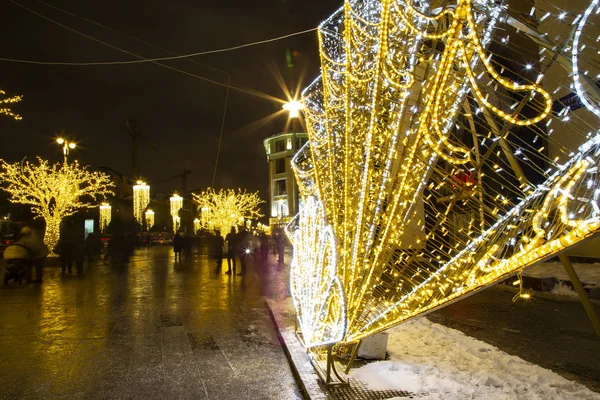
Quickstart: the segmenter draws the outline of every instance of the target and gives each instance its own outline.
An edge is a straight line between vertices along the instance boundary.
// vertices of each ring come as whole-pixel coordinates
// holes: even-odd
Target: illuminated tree
[[[60,232],[60,224],[63,219],[81,209],[97,207],[105,197],[113,194],[112,189],[114,185],[110,177],[102,172],[90,171],[80,166],[77,161],[69,164],[61,163],[51,165],[45,160],[38,158],[38,164],[32,164],[27,161],[11,164],[0,159],[0,183],[3,189],[11,195],[11,202],[30,205],[33,213],[43,218],[46,223],[44,242],[52,252],[58,241]]]
[[[16,96],[8,97],[0,100],[0,114],[4,114],[12,118],[17,121],[23,119],[20,115],[13,113],[11,109],[6,106],[7,105],[19,102],[22,100],[22,96],[18,95]],[[2,90],[0,90],[0,95],[5,95],[6,93]]]
[[[258,209],[258,205],[265,202],[259,198],[258,193],[246,193],[246,191],[229,189],[217,192],[210,188],[200,194],[193,194],[194,200],[198,205],[201,212],[200,223],[200,227],[211,230],[219,230],[224,237],[231,229],[231,228],[244,223],[247,219],[256,219],[263,216]]]

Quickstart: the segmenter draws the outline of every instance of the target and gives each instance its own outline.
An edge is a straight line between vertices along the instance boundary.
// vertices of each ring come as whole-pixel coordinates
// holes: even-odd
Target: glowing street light
[[[155,218],[155,214],[153,210],[149,209],[145,212],[145,218],[147,230],[150,231],[150,229],[154,226]]]
[[[104,233],[106,228],[110,223],[111,222],[112,208],[108,203],[104,203],[98,208],[100,209],[99,216],[99,227],[101,232]]]
[[[150,202],[150,186],[142,181],[137,181],[133,188],[133,212],[136,223],[137,222],[141,225],[143,225],[143,213],[146,208]]]
[[[177,233],[181,225],[181,220],[179,216],[179,210],[183,208],[183,198],[176,193],[170,198],[170,212],[173,219],[173,232]]]
[[[63,138],[57,138],[56,142],[60,145],[64,146],[63,147],[64,162],[66,163],[67,161],[67,157],[69,153],[69,150],[72,150],[76,148],[76,143],[72,142],[69,142]]]
[[[289,117],[292,118],[299,118],[299,113],[304,107],[302,103],[295,100],[291,100],[283,105],[283,109],[289,112]]]

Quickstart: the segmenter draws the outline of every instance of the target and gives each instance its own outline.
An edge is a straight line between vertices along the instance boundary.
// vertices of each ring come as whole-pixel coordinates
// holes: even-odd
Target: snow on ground
[[[549,278],[554,277],[559,280],[570,281],[570,280],[564,268],[560,262],[547,262],[543,263],[539,263],[532,266],[528,267],[523,270],[523,275],[536,278]],[[574,268],[585,287],[600,287],[600,263],[589,264],[587,263],[573,263]]]
[[[374,390],[392,389],[409,391],[419,395],[419,399],[437,400],[466,399],[506,400],[511,399],[543,400],[595,399],[600,400],[600,394],[591,391],[582,385],[568,380],[553,372],[503,352],[495,347],[470,337],[459,331],[432,322],[422,317],[414,319],[389,330],[388,351],[390,355],[390,361],[374,362],[355,370],[351,373],[353,377],[366,383],[368,387]]]

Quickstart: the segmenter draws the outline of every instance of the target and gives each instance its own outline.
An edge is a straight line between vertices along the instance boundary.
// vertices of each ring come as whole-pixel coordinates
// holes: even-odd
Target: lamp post
[[[72,150],[76,148],[76,143],[73,142],[69,142],[63,138],[59,138],[55,141],[60,145],[62,145],[63,148],[64,162],[67,163],[67,157],[69,153],[69,150]]]
[[[289,115],[289,117],[293,119],[295,118],[299,118],[299,113],[304,107],[302,103],[295,100],[292,100],[284,104],[282,108],[287,111],[288,111]]]

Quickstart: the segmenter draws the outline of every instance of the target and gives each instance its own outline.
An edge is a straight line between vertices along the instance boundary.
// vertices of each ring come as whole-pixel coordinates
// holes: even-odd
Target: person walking
[[[237,235],[235,229],[235,227],[231,227],[230,231],[225,238],[227,250],[227,255],[228,269],[226,272],[227,274],[236,273],[236,255],[235,251],[237,244]]]
[[[268,259],[269,243],[269,239],[266,234],[266,233],[262,232],[259,239],[260,241],[260,249],[261,259],[264,261]]]
[[[87,257],[88,262],[92,262],[96,251],[95,248],[95,234],[92,232],[86,237],[84,245],[85,253],[86,259]]]
[[[183,249],[183,239],[180,234],[181,233],[177,232],[173,240],[173,245],[175,257],[175,261],[181,261],[181,253]]]
[[[218,272],[221,269],[223,260],[224,240],[221,234],[220,230],[215,230],[214,235],[212,249],[213,254],[216,260],[216,268]]]
[[[30,253],[32,257],[32,266],[35,270],[35,279],[31,280],[31,270],[28,271],[28,281],[35,283],[41,283],[43,278],[43,269],[46,257],[49,253],[48,247],[44,244],[41,232],[28,226],[24,226],[20,232],[20,239],[14,243],[26,248]]]
[[[278,263],[283,265],[284,261],[285,241],[285,239],[284,234],[281,229],[277,229],[277,230],[274,234],[274,236],[275,244],[278,256]]]
[[[241,268],[241,272],[237,275],[242,275],[242,276],[246,274],[247,260],[251,253],[250,244],[250,238],[249,233],[245,229],[242,225],[237,235],[236,242],[235,251],[240,260]]]

